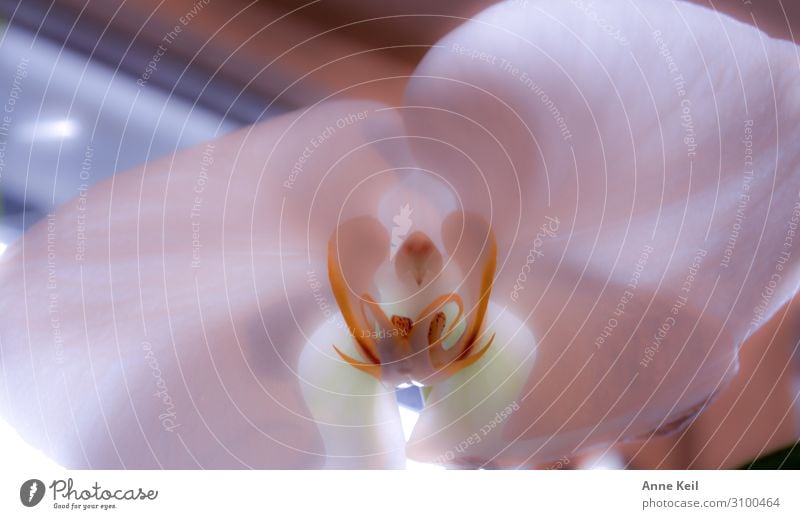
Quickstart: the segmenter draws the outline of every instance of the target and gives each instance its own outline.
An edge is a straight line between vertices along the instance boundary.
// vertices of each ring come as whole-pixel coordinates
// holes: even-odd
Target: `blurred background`
[[[430,46],[464,20],[493,2],[486,0],[319,0],[307,2],[303,0],[0,0],[0,96],[12,102],[8,134],[0,137],[0,243],[7,243],[54,207],[104,177],[262,119],[335,95],[372,98],[391,103],[399,100],[407,77]],[[774,36],[791,39],[800,19],[800,3],[763,0],[756,2],[696,0],[763,28]]]
[[[27,228],[63,202],[110,175],[264,119],[333,96],[372,98],[391,104],[400,100],[406,79],[428,48],[462,21],[493,2],[485,0],[320,0],[308,2],[300,0],[0,0],[0,102],[5,101],[5,123],[0,129],[0,253]],[[797,370],[789,366],[796,355],[800,324],[794,302],[753,340],[762,343],[743,352],[744,374],[688,430],[669,438],[610,448],[578,460],[562,460],[557,468],[596,467],[666,468],[735,466],[795,441],[800,427],[797,410]],[[794,39],[800,29],[800,1],[760,0],[756,2],[696,0],[759,27],[779,38]],[[410,422],[422,400],[410,391],[401,395]]]

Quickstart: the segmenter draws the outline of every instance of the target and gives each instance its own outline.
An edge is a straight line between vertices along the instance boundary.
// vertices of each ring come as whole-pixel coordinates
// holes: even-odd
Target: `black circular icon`
[[[45,485],[41,480],[35,479],[30,479],[22,484],[20,488],[20,499],[23,505],[27,507],[34,507],[41,501],[45,493]]]

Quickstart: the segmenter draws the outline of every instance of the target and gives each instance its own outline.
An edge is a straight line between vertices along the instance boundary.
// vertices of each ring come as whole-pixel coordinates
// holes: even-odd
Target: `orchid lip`
[[[430,290],[412,290],[411,306],[428,303],[414,315],[399,311],[389,311],[367,290],[355,296],[345,277],[346,265],[341,264],[335,232],[329,247],[329,275],[335,298],[362,359],[353,358],[334,345],[334,349],[341,358],[353,367],[389,385],[433,385],[474,364],[487,352],[494,339],[493,333],[486,340],[482,331],[496,265],[496,245],[490,228],[487,234],[487,249],[476,261],[478,292],[471,310],[465,311],[464,297],[458,292],[441,292],[430,301]],[[425,281],[432,283],[442,278],[441,274],[444,264],[441,253],[428,236],[420,232],[415,232],[408,236],[393,259],[396,281],[412,288],[420,288]],[[362,221],[352,227],[362,226],[374,232],[373,224]],[[464,282],[459,288],[460,293],[466,291]],[[488,226],[478,227],[486,231]]]

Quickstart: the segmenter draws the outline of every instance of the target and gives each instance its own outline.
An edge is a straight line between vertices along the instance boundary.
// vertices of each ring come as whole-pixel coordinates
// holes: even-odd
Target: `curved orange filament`
[[[439,296],[421,312],[417,321],[413,322],[408,318],[394,315],[391,321],[378,303],[368,294],[363,294],[360,305],[363,319],[368,323],[367,308],[380,326],[385,329],[395,329],[400,333],[392,335],[397,342],[406,342],[415,326],[436,310],[450,303],[457,304],[457,315],[447,327],[446,331],[429,340],[428,350],[440,346],[454,330],[463,315],[463,301],[458,294],[452,293]],[[449,376],[472,365],[483,357],[493,343],[494,333],[485,346],[473,355],[468,355],[474,346],[474,342],[459,341],[462,346],[456,358],[446,363],[435,363],[435,367],[442,375]],[[355,368],[380,380],[381,376],[381,363],[370,358],[368,361],[360,361],[344,353],[334,345],[333,347],[342,359]],[[397,344],[398,347],[408,348],[408,344]]]
[[[495,337],[494,333],[485,346],[475,354],[459,358],[439,368],[441,373],[448,377],[472,365],[483,357],[492,344]]]
[[[494,280],[494,275],[496,268],[497,247],[495,239],[491,239],[488,246],[490,247],[486,264],[481,275],[479,297],[475,317],[471,322],[471,327],[464,336],[464,348],[461,354],[463,356],[469,353],[477,339],[484,321]]]
[[[463,315],[463,300],[457,293],[450,293],[438,297],[423,310],[420,313],[417,319],[418,322],[424,320],[428,315],[433,313],[436,310],[445,306],[450,303],[456,304],[458,309],[456,317],[453,320],[445,334],[445,338],[450,334],[461,319]]]

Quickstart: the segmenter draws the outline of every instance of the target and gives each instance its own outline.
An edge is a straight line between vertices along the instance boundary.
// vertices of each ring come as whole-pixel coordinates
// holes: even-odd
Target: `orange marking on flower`
[[[354,359],[341,351],[334,344],[333,346],[334,350],[348,363],[355,368],[379,380],[381,379],[381,369],[380,364],[366,363]]]
[[[429,332],[429,346],[433,346],[441,343],[448,339],[451,334],[460,321],[463,315],[463,300],[457,293],[451,293],[440,296],[427,306],[419,315],[416,322],[421,322],[436,311],[442,313],[440,309],[451,303],[457,305],[457,314],[450,324],[443,336],[441,335],[435,340],[431,341]]]
[[[445,366],[441,367],[441,370],[445,376],[449,377],[458,372],[469,367],[481,359],[491,346],[495,337],[494,333],[485,346],[481,350],[474,354],[456,360]]]
[[[412,320],[410,318],[396,315],[392,315],[391,322],[396,329],[400,331],[400,333],[403,337],[407,337],[410,333],[414,325]]]
[[[446,325],[446,317],[444,312],[440,311],[436,313],[431,321],[428,331],[428,341],[429,345],[433,344],[441,338],[443,332]]]
[[[329,245],[328,268],[332,291],[348,328],[355,339],[363,355],[367,357],[372,361],[376,363],[380,362],[375,348],[375,344],[370,335],[366,333],[359,324],[352,309],[348,295],[348,288],[339,264],[333,239]],[[369,324],[364,315],[365,324]],[[364,314],[362,300],[362,315]]]

